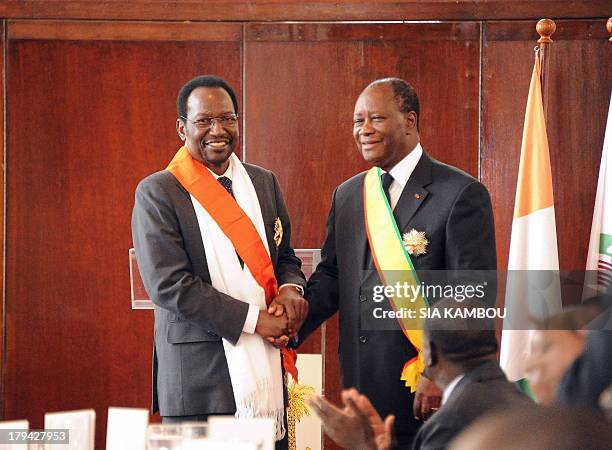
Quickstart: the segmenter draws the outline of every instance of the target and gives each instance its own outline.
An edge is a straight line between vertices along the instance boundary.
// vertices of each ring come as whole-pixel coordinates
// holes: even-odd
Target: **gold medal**
[[[279,217],[278,216],[275,220],[274,227],[274,241],[277,248],[279,247],[282,241],[283,233],[283,229],[281,221]]]
[[[413,228],[407,233],[403,233],[402,237],[404,246],[409,255],[414,256],[418,256],[426,253],[426,248],[429,243],[430,242],[426,239],[425,232],[418,231]]]

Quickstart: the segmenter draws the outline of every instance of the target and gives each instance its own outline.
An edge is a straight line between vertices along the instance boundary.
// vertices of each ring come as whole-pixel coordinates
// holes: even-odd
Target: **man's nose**
[[[374,131],[371,120],[367,119],[365,119],[362,126],[360,130],[360,134],[368,135],[373,133]]]
[[[224,129],[222,125],[221,124],[221,120],[219,119],[214,119],[212,122],[210,129],[210,133],[213,135],[221,135],[226,134]]]

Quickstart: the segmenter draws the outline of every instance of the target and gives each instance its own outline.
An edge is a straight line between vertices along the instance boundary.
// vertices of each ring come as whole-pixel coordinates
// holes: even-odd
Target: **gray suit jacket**
[[[322,250],[322,260],[307,284],[306,298],[309,302],[309,315],[299,334],[300,343],[324,321],[339,310],[340,332],[339,354],[343,387],[355,387],[369,397],[381,415],[395,414],[397,435],[400,442],[411,442],[420,423],[414,420],[412,409],[413,396],[400,379],[403,364],[417,354],[399,329],[392,331],[379,331],[362,323],[362,317],[370,317],[372,306],[372,287],[380,282],[373,266],[364,223],[363,188],[365,173],[361,173],[340,185],[334,192],[327,224],[327,234]],[[406,232],[414,228],[425,233],[429,243],[426,254],[410,258],[416,270],[473,269],[496,269],[496,259],[493,217],[489,195],[485,187],[471,176],[455,168],[432,159],[424,152],[400,197],[394,211],[400,232]]]
[[[248,312],[247,304],[218,291],[212,286],[203,244],[194,209],[188,193],[170,172],[165,170],[153,174],[141,181],[136,190],[132,221],[132,231],[137,260],[145,288],[155,305],[155,338],[153,360],[153,388],[152,411],[168,416],[233,413],[236,408],[221,336],[234,344],[238,341]],[[304,286],[305,280],[300,268],[302,263],[295,255],[290,243],[291,226],[279,185],[273,173],[257,166],[244,164],[258,195],[273,265],[279,285],[293,283]],[[278,216],[283,224],[283,237],[278,249],[274,242],[274,223]]]
[[[422,426],[417,435],[412,449],[429,450],[437,450],[446,448],[454,438],[478,418],[500,408],[510,408],[523,406],[527,409],[535,407],[532,401],[518,389],[514,383],[509,382],[496,361],[490,361],[466,373],[455,387],[445,404]]]

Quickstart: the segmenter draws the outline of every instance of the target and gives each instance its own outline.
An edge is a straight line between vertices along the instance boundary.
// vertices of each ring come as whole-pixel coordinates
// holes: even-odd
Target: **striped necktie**
[[[217,178],[217,180],[227,191],[231,196],[235,199],[235,198],[232,187],[232,181],[230,178],[223,176]],[[242,268],[244,268],[244,262],[237,252],[236,253],[236,257],[237,256],[239,261]]]

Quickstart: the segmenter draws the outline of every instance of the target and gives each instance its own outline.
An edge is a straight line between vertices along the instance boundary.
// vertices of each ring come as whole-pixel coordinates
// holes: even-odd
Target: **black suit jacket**
[[[396,434],[400,443],[411,441],[419,426],[412,413],[413,396],[400,379],[403,365],[417,353],[399,329],[392,331],[377,331],[361,325],[361,314],[372,306],[372,285],[380,283],[373,267],[364,222],[363,189],[365,172],[346,181],[335,190],[327,223],[327,234],[322,250],[322,260],[308,282],[306,296],[309,301],[309,315],[299,334],[300,343],[324,321],[339,310],[340,332],[339,354],[343,387],[355,387],[370,398],[378,411],[384,416],[392,413],[396,415]],[[485,187],[471,176],[455,168],[432,159],[424,152],[400,197],[394,211],[400,232],[412,230],[424,231],[429,242],[426,254],[411,258],[416,270],[471,269],[496,269],[496,259],[493,218],[489,195]]]
[[[496,361],[490,361],[466,373],[455,387],[444,405],[426,421],[419,431],[414,442],[413,449],[428,450],[445,449],[453,439],[478,418],[499,408],[509,408],[523,406],[527,408],[533,408],[534,404],[527,396],[522,393],[514,383],[509,382]]]
[[[598,409],[600,396],[604,390],[612,385],[612,329],[588,331],[585,350],[568,369],[561,381],[557,394],[558,399],[562,404],[576,408],[583,408]],[[610,315],[608,311],[606,320],[610,320]]]
[[[248,311],[248,304],[220,292],[212,286],[199,226],[189,194],[171,173],[165,170],[146,177],[137,187],[132,218],[132,233],[138,264],[145,288],[155,305],[155,340],[153,360],[153,388],[152,411],[159,411],[162,416],[173,416],[230,413],[236,412],[233,393],[221,337],[233,343],[238,342]],[[260,203],[271,258],[279,285],[293,283],[304,286],[305,280],[300,268],[302,263],[295,255],[290,243],[291,226],[280,188],[272,172],[253,165],[243,164],[251,179]],[[282,241],[277,249],[274,240],[274,223],[279,216],[284,229]]]

